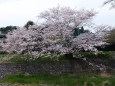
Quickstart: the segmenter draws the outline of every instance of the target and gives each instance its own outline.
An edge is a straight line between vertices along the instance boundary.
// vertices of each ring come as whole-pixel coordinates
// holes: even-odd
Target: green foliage
[[[34,25],[34,22],[33,21],[29,21],[23,26],[28,29],[28,28],[30,25]]]
[[[77,36],[81,33],[79,33],[79,28],[75,28],[74,33],[74,34],[72,35]]]
[[[97,54],[94,52],[79,52],[74,54],[76,55],[76,56],[80,54],[81,55],[82,55],[87,58],[92,59],[106,59],[104,60],[108,59],[112,59],[110,55],[112,52],[98,52]]]
[[[18,28],[15,26],[6,26],[8,27],[4,27],[0,28],[0,30],[3,34],[7,34],[8,32],[13,30]]]
[[[94,83],[95,85],[96,86],[102,86],[104,82],[108,81],[109,82],[111,86],[114,86],[115,84],[115,77],[111,77],[109,78],[100,76],[99,73],[94,73],[81,72],[79,73],[60,74],[47,74],[43,73],[45,74],[30,75],[17,74],[15,75],[9,75],[3,78],[0,82],[3,83],[8,83],[12,84],[16,83],[25,84],[46,84],[56,86],[56,85],[65,86],[76,86],[76,85],[80,86],[84,86],[85,83],[87,83],[87,86],[92,86],[91,83]]]

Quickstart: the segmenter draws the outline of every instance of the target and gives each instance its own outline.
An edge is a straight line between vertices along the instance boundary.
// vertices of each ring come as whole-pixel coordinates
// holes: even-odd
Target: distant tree
[[[33,21],[29,21],[23,26],[28,29],[29,26],[31,25],[35,25]]]
[[[113,30],[107,31],[106,35],[103,35],[104,39],[105,37],[105,42],[109,43],[105,46],[103,47],[98,47],[97,46],[98,50],[105,51],[115,51],[115,29],[111,29]],[[102,33],[101,34],[102,36]]]
[[[6,34],[10,31],[15,30],[13,29],[17,29],[17,26],[6,26],[8,27],[4,27],[0,28],[1,33]]]
[[[85,30],[83,26],[80,28],[78,28],[78,27],[74,29],[74,30],[73,36],[75,37],[81,34],[82,33],[86,33],[91,32],[89,30]]]
[[[111,45],[115,45],[115,29],[114,29],[110,31],[108,36],[107,37],[107,42],[111,44]]]
[[[79,35],[80,33],[79,32],[79,28],[75,28],[74,31],[73,36],[75,37]]]
[[[80,30],[80,33],[84,33],[85,31],[83,25]]]

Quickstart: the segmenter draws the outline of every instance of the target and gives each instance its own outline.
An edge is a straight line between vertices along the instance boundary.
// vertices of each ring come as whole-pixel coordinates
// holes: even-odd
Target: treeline
[[[0,29],[1,33],[6,34],[10,31],[15,30],[13,29],[17,29],[18,26],[8,26],[4,27],[1,27]],[[23,26],[28,29],[28,28],[30,25],[34,25],[35,23],[33,21],[29,21]]]
[[[17,26],[8,26],[4,27],[1,27],[0,29],[1,33],[6,34],[10,31],[15,30],[13,29],[17,29]]]

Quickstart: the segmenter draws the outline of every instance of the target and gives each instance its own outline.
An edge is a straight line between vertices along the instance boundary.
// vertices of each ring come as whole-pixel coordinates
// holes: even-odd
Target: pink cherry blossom
[[[41,24],[37,25],[30,26],[28,29],[24,28],[19,28],[10,32],[6,35],[7,39],[6,38],[6,43],[2,43],[2,46],[4,50],[10,53],[14,53],[13,52],[20,54],[23,53],[30,54],[38,56],[44,53],[61,53],[59,54],[73,53],[78,51],[82,49],[86,50],[96,51],[95,45],[96,46],[101,46],[107,43],[103,41],[98,34],[89,33],[78,35],[80,36],[74,37],[73,36],[74,28],[84,26],[89,26],[91,23],[92,18],[95,16],[96,12],[92,10],[75,10],[68,7],[56,7],[41,13],[38,17],[44,21]]]

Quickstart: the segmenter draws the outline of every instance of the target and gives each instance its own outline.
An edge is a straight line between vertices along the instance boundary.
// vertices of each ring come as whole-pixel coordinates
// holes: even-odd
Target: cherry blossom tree
[[[23,53],[28,54],[35,54],[37,52],[38,55],[42,50],[43,46],[44,46],[42,40],[43,40],[43,36],[42,31],[40,26],[30,26],[28,29],[28,30],[25,28],[19,28],[10,32],[6,35],[6,39],[5,43],[2,43],[3,50],[4,50],[10,53],[15,53],[19,54]]]
[[[88,11],[90,10],[75,10],[68,7],[58,7],[60,6],[53,8],[47,11],[41,13],[38,17],[44,21],[43,24],[47,27],[44,30],[45,40],[49,40],[48,41],[50,45],[50,46],[47,51],[56,51],[63,53],[67,53],[72,52],[71,46],[73,37],[74,31],[76,27],[89,26],[91,23],[92,25],[91,21],[94,16],[95,16],[96,12],[92,10]]]
[[[105,40],[106,39],[102,39],[99,34],[95,33],[83,33],[85,34],[80,34],[80,35],[73,39],[72,45],[73,49],[77,50],[78,51],[84,50],[85,51],[92,51],[97,52],[98,50],[94,47],[98,46],[102,46],[107,44]]]
[[[6,41],[7,42],[2,44],[3,49],[11,53],[13,52],[18,53],[23,53],[35,55],[40,55],[43,53],[49,53],[66,54],[73,53],[78,51],[81,49],[87,50],[96,51],[95,46],[101,46],[105,44],[105,42],[101,39],[99,35],[90,33],[79,35],[81,36],[73,37],[73,34],[76,27],[88,26],[92,24],[91,19],[95,16],[96,12],[92,10],[75,10],[68,7],[59,7],[59,6],[46,11],[41,13],[38,17],[43,21],[41,24],[28,27],[28,29],[22,28],[9,32],[6,36],[7,37]]]

